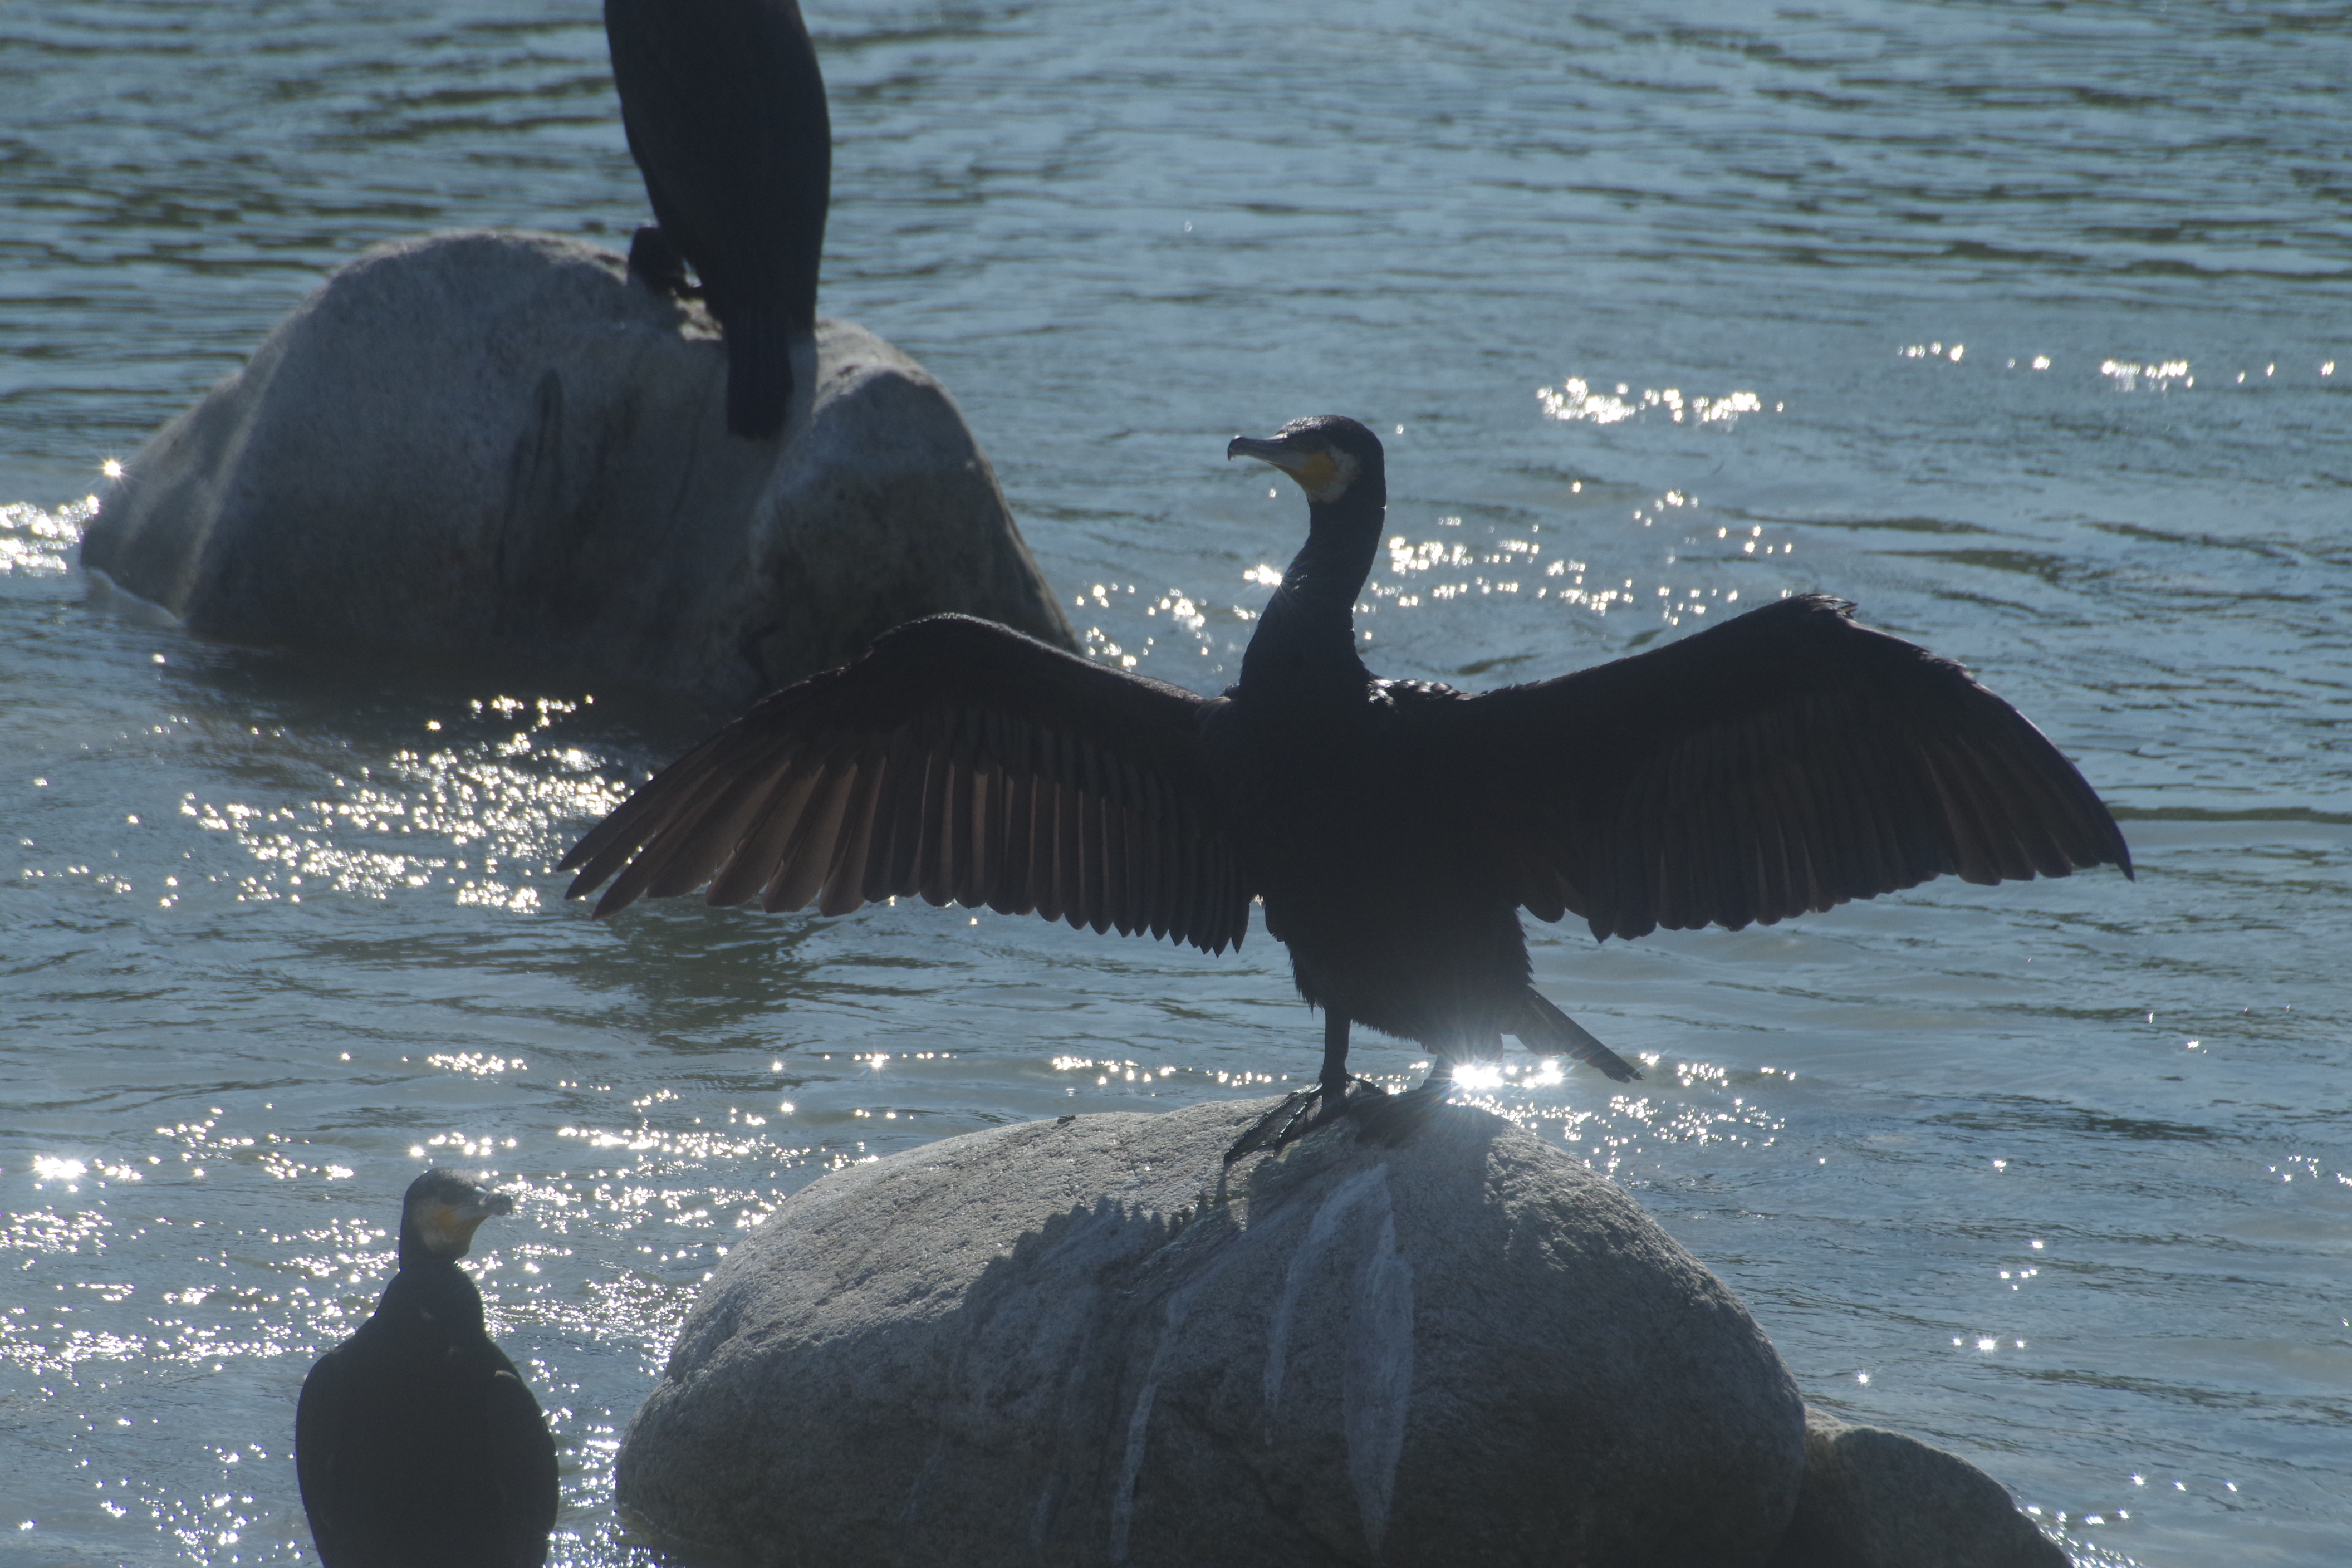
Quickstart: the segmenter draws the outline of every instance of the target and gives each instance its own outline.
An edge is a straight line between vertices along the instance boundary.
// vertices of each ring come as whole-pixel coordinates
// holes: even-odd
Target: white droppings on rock
[[[1163,1324],[1150,1367],[1129,1420],[1119,1477],[1112,1505],[1109,1552],[1112,1563],[1124,1564],[1129,1559],[1129,1541],[1134,1515],[1134,1490],[1144,1459],[1151,1414],[1162,1366],[1188,1313],[1193,1290],[1185,1289],[1171,1298],[1163,1310]]]
[[[1411,1407],[1414,1340],[1412,1271],[1400,1249],[1384,1165],[1375,1168],[1380,1175],[1376,1228],[1359,1268],[1341,1404],[1349,1464],[1368,1543],[1377,1553],[1385,1533]]]
[[[1343,1355],[1341,1424],[1349,1469],[1366,1540],[1376,1552],[1384,1534],[1410,1408],[1413,1352],[1412,1276],[1410,1264],[1399,1250],[1385,1161],[1359,1172],[1338,1185],[1315,1212],[1290,1258],[1268,1326],[1263,1387],[1267,1443],[1274,1442],[1292,1329],[1301,1297],[1334,1247],[1358,1250]]]

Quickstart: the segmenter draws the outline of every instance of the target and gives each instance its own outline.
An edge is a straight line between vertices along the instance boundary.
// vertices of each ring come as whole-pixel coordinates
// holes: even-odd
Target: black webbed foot
[[[701,290],[689,281],[687,263],[669,237],[657,226],[650,225],[638,227],[633,235],[627,259],[628,275],[657,295],[681,299],[697,297]]]
[[[1287,1096],[1242,1134],[1223,1156],[1227,1166],[1254,1152],[1276,1151],[1340,1117],[1357,1113],[1390,1098],[1388,1092],[1366,1079],[1351,1077],[1347,1081],[1344,1093],[1335,1094],[1326,1083]]]

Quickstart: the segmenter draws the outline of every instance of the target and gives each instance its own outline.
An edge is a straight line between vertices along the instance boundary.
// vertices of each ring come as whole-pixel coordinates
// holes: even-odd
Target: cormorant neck
[[[387,1286],[378,1308],[378,1316],[392,1324],[420,1321],[446,1336],[486,1332],[484,1309],[478,1288],[456,1260],[428,1253],[420,1247],[412,1257],[404,1248],[401,1266]]]
[[[1358,654],[1352,608],[1371,571],[1384,523],[1385,489],[1381,474],[1362,474],[1335,503],[1310,502],[1310,532],[1263,614],[1244,657],[1239,687],[1362,686],[1372,679]]]
[[[427,1269],[435,1268],[457,1268],[456,1260],[435,1254],[415,1227],[404,1221],[397,1243],[397,1265],[402,1269]]]

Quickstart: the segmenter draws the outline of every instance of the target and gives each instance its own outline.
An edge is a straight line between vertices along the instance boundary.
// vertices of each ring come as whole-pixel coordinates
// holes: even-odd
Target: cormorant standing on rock
[[[1258,620],[1236,683],[1214,699],[1095,664],[977,619],[938,616],[888,632],[856,661],[772,694],[637,791],[570,851],[575,897],[616,876],[595,913],[709,884],[709,902],[840,912],[904,894],[1187,941],[1213,952],[1242,941],[1254,896],[1291,955],[1301,995],[1326,1013],[1325,1055],[1317,1089],[1292,1097],[1234,1146],[1237,1156],[1366,1105],[1397,1131],[1442,1096],[1454,1065],[1514,1035],[1533,1050],[1563,1050],[1622,1080],[1636,1072],[1533,989],[1518,910],[1555,921],[1572,910],[1600,937],[1778,920],[1953,874],[1982,884],[2130,861],[2118,828],[2088,784],[2029,721],[1949,661],[1850,620],[1850,605],[1814,594],[1778,601],[1656,649],[1574,674],[1477,695],[1370,674],[1351,616],[1383,537],[1385,483],[1381,444],[1357,421],[1325,416],[1227,448],[1282,468],[1307,492],[1310,534]],[[1347,1072],[1349,1029],[1355,1023],[1425,1045],[1436,1059],[1428,1081],[1400,1104]]]
[[[317,1362],[303,1384],[296,1419],[296,1458],[302,1500],[324,1568],[541,1568],[559,1507],[554,1446],[540,1408],[510,1361],[487,1335],[480,1292],[457,1264],[484,1218],[512,1213],[512,1201],[450,1173],[430,1169],[412,1182],[404,1200],[396,1272],[370,1320]]]
[[[638,231],[631,249],[630,271],[663,292],[685,291],[680,258],[695,269],[706,305],[722,330],[728,359],[728,428],[737,436],[764,440],[782,430],[795,392],[793,350],[812,342],[819,266],[829,200],[830,131],[822,77],[796,0],[604,0],[604,21],[628,144],[644,177],[658,227]]]

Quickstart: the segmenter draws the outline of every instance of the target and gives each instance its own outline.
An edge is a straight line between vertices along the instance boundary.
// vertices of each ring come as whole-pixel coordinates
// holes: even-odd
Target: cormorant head
[[[1334,505],[1367,480],[1384,504],[1383,449],[1378,438],[1363,424],[1340,416],[1320,416],[1291,421],[1271,438],[1234,437],[1229,444],[1226,455],[1255,458],[1282,469],[1300,484],[1311,501],[1318,505]]]
[[[402,1265],[423,1259],[453,1261],[467,1254],[474,1231],[488,1217],[513,1213],[513,1200],[506,1194],[489,1192],[457,1173],[433,1168],[417,1177],[407,1189],[404,1201],[399,1252]]]

